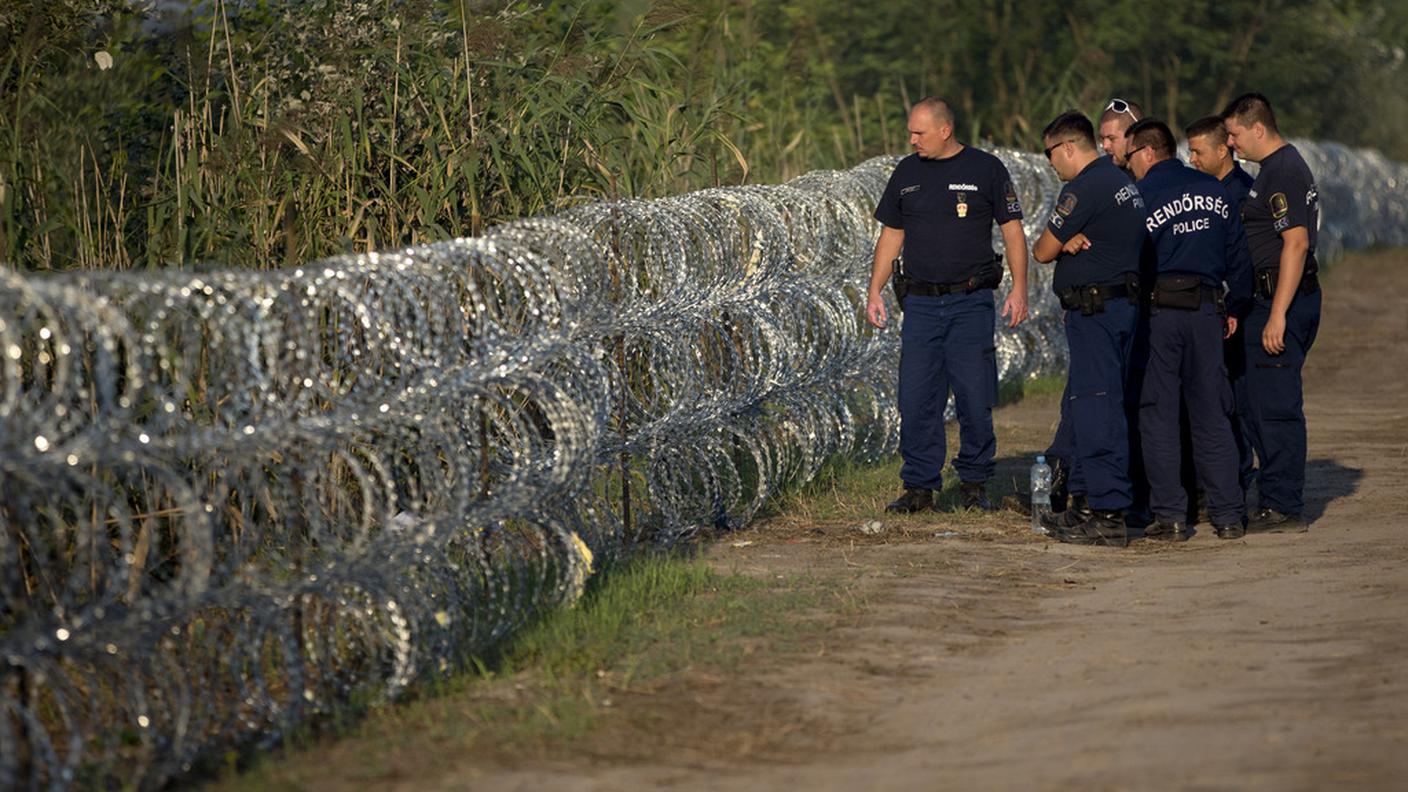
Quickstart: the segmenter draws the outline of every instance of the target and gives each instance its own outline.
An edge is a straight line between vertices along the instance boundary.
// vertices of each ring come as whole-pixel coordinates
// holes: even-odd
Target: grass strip
[[[698,675],[714,678],[730,675],[762,646],[784,649],[821,614],[845,606],[813,579],[763,578],[715,570],[702,559],[652,554],[636,559],[600,577],[575,607],[556,610],[512,639],[497,657],[481,659],[475,669],[449,678],[412,699],[372,709],[354,723],[323,728],[322,734],[302,733],[243,768],[233,755],[222,777],[209,784],[212,789],[338,789],[427,778],[466,770],[461,765],[472,758],[476,765],[499,758],[552,757],[602,740],[614,727],[630,728],[621,701],[662,691],[679,678]]]

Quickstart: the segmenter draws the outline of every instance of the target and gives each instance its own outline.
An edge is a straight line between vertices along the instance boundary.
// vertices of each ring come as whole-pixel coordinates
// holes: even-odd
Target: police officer
[[[1147,538],[1183,541],[1190,535],[1185,520],[1189,502],[1181,480],[1180,408],[1186,404],[1197,477],[1207,495],[1208,511],[1215,533],[1223,539],[1243,536],[1244,501],[1237,479],[1238,458],[1231,423],[1233,400],[1222,352],[1222,339],[1231,335],[1237,320],[1225,312],[1223,281],[1239,285],[1232,299],[1243,304],[1250,298],[1249,261],[1241,224],[1218,180],[1187,166],[1176,158],[1176,141],[1164,122],[1148,118],[1129,127],[1126,159],[1136,178],[1146,211],[1145,225],[1155,248],[1157,271],[1151,297],[1149,356],[1140,399],[1139,418],[1145,467],[1151,485],[1150,503],[1155,521],[1144,530]]]
[[[1057,262],[1052,283],[1064,309],[1069,355],[1067,406],[1074,441],[1070,487],[1071,496],[1085,495],[1086,507],[1073,507],[1044,521],[1054,537],[1064,542],[1126,546],[1128,541],[1123,512],[1131,504],[1132,490],[1128,472],[1130,457],[1124,394],[1130,355],[1138,322],[1138,273],[1141,249],[1145,240],[1144,205],[1138,190],[1124,172],[1097,153],[1094,128],[1087,116],[1070,110],[1054,119],[1043,131],[1045,153],[1060,178],[1066,183],[1033,253],[1038,262]]]
[[[988,508],[985,485],[993,473],[996,444],[991,415],[997,400],[997,375],[994,340],[994,289],[1002,280],[1001,263],[992,250],[992,223],[1000,228],[1013,285],[1001,312],[1011,328],[1027,318],[1027,250],[1018,195],[1008,170],[997,157],[954,139],[955,117],[946,101],[932,96],[917,103],[909,113],[910,140],[915,152],[897,164],[874,215],[883,226],[875,250],[866,308],[869,323],[883,329],[887,318],[882,289],[902,251],[903,270],[895,281],[902,311],[899,393],[903,495],[886,507],[889,512],[910,513],[933,508],[933,493],[942,487],[941,472],[947,456],[944,413],[949,391],[953,391],[960,431],[960,449],[952,462],[961,480],[960,495],[965,508]]]
[[[1126,156],[1127,146],[1127,129],[1145,116],[1137,103],[1118,98],[1112,98],[1101,114],[1098,131],[1101,148],[1115,165],[1129,172]]]
[[[1196,120],[1185,128],[1189,151],[1189,162],[1195,168],[1219,179],[1234,214],[1240,219],[1240,209],[1253,183],[1253,177],[1236,161],[1228,144],[1226,128],[1221,116],[1209,116]],[[1237,444],[1239,460],[1239,481],[1245,494],[1255,475],[1253,450],[1249,425],[1249,410],[1246,387],[1245,314],[1238,314],[1239,326],[1224,343],[1224,359],[1232,384],[1235,409],[1232,420],[1234,438]]]
[[[1247,93],[1233,100],[1222,112],[1230,146],[1243,158],[1260,163],[1260,170],[1241,209],[1254,271],[1254,302],[1246,323],[1247,384],[1252,440],[1259,463],[1258,477],[1261,507],[1249,516],[1247,532],[1303,532],[1308,528],[1302,517],[1307,444],[1303,404],[1301,369],[1318,331],[1321,303],[1315,254],[1319,216],[1317,191],[1312,173],[1298,151],[1280,135],[1269,99],[1259,93]]]
[[[1101,113],[1098,129],[1099,144],[1107,159],[1128,173],[1125,157],[1127,129],[1144,116],[1139,104],[1113,97]],[[1055,513],[1064,510],[1069,491],[1070,461],[1074,455],[1074,438],[1070,418],[1063,398],[1060,418],[1056,432],[1046,454],[1052,465],[1052,506]],[[1137,458],[1132,473],[1136,483],[1136,498],[1140,495],[1143,474]],[[1141,350],[1131,355],[1135,367],[1143,369],[1143,356]],[[1131,453],[1137,453],[1138,444],[1136,438],[1131,434]],[[1077,497],[1073,504],[1078,508],[1084,508],[1086,504]],[[1128,417],[1131,421],[1137,419],[1137,414],[1132,411]],[[1142,339],[1136,339],[1136,347],[1143,346]],[[1136,386],[1140,375],[1136,374],[1132,378]],[[1138,404],[1127,405],[1133,410]],[[1132,395],[1137,396],[1137,389]]]

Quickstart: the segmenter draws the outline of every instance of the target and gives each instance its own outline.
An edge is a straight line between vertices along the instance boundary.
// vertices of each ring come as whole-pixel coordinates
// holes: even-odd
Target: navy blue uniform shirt
[[[1146,208],[1145,226],[1151,237],[1157,253],[1157,273],[1163,274],[1175,273],[1197,275],[1205,286],[1220,289],[1225,279],[1236,292],[1245,286],[1249,292],[1235,297],[1250,297],[1249,259],[1240,221],[1218,179],[1189,167],[1176,158],[1155,163],[1138,183]]]
[[[1316,249],[1319,219],[1318,196],[1313,177],[1306,163],[1294,146],[1286,144],[1262,161],[1260,170],[1242,207],[1242,216],[1253,265],[1257,270],[1278,268],[1283,245],[1280,234],[1289,228],[1304,227],[1308,230],[1309,244],[1305,273],[1315,272],[1313,255]]]
[[[874,216],[883,225],[904,230],[903,254],[905,275],[929,283],[958,283],[973,277],[995,258],[992,246],[992,223],[1002,224],[1023,216],[1014,184],[1005,165],[996,156],[966,145],[957,155],[940,160],[921,159],[916,153],[901,159],[892,174]]]
[[[1046,227],[1063,246],[1077,233],[1082,233],[1092,242],[1089,248],[1073,255],[1061,253],[1056,260],[1052,286],[1058,294],[1074,286],[1122,284],[1126,274],[1139,272],[1141,251],[1146,235],[1144,224],[1145,206],[1138,189],[1124,172],[1113,164],[1109,158],[1102,157],[1095,160],[1064,186]]]
[[[1221,183],[1228,198],[1231,202],[1233,213],[1238,215],[1240,220],[1240,206],[1247,198],[1254,179],[1240,164],[1234,161],[1233,167],[1226,176],[1221,179]]]

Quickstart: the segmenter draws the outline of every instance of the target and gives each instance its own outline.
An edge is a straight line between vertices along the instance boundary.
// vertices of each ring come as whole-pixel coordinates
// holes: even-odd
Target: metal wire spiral
[[[661,200],[602,203],[496,227],[485,235],[392,252],[328,259],[293,270],[0,276],[0,616],[0,788],[63,788],[81,784],[156,786],[229,749],[269,745],[309,718],[393,697],[409,685],[457,670],[543,609],[574,600],[591,575],[639,548],[670,544],[705,528],[742,526],[778,488],[809,479],[829,457],[876,458],[895,451],[897,332],[871,330],[861,316],[876,226],[870,215],[896,159],[880,157],[843,172],[815,172],[783,185],[719,188]],[[1408,242],[1408,169],[1372,153],[1300,142],[1322,191],[1324,259],[1348,248]],[[1033,266],[1031,322],[996,334],[1003,381],[1061,370],[1066,352],[1047,268]],[[1029,239],[1039,233],[1060,185],[1041,156],[999,149],[1018,185]]]

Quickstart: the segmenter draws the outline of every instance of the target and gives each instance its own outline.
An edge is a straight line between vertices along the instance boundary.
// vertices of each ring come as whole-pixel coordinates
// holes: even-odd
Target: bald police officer
[[[1174,136],[1164,122],[1147,118],[1128,128],[1126,158],[1145,202],[1145,225],[1156,253],[1156,271],[1150,306],[1149,356],[1138,407],[1145,467],[1151,487],[1150,501],[1154,522],[1145,529],[1146,538],[1183,541],[1191,535],[1185,520],[1189,502],[1181,478],[1180,410],[1186,404],[1198,482],[1206,492],[1209,514],[1216,536],[1227,539],[1242,537],[1245,506],[1237,476],[1238,459],[1231,424],[1233,401],[1230,382],[1223,362],[1222,341],[1236,328],[1236,317],[1226,315],[1223,281],[1238,285],[1231,299],[1242,304],[1250,299],[1249,262],[1241,225],[1219,181],[1178,161]]]
[[[1131,504],[1130,454],[1124,392],[1139,314],[1138,270],[1145,237],[1144,204],[1137,188],[1123,171],[1097,152],[1094,127],[1086,116],[1070,110],[1054,119],[1042,132],[1046,156],[1065,185],[1032,254],[1039,262],[1057,262],[1052,283],[1065,311],[1064,321],[1070,353],[1066,402],[1073,438],[1070,485],[1071,496],[1084,495],[1086,507],[1073,507],[1043,520],[1053,537],[1063,542],[1125,546],[1129,543],[1123,513]]]
[[[1303,518],[1305,471],[1307,449],[1301,371],[1319,329],[1321,302],[1315,255],[1319,217],[1318,195],[1313,176],[1299,152],[1280,135],[1270,101],[1259,93],[1247,93],[1234,99],[1222,112],[1230,146],[1243,158],[1260,163],[1260,170],[1241,209],[1254,270],[1255,301],[1246,321],[1247,382],[1252,439],[1259,462],[1258,478],[1261,507],[1249,516],[1247,532],[1302,532],[1308,529]]]
[[[1008,170],[997,157],[955,140],[955,116],[946,101],[932,96],[914,105],[909,115],[910,140],[915,152],[897,164],[874,215],[883,227],[876,245],[867,300],[867,318],[874,327],[885,327],[887,316],[881,291],[902,251],[903,271],[895,283],[903,289],[899,389],[903,494],[886,508],[889,512],[910,513],[933,508],[933,493],[940,489],[947,452],[943,415],[949,392],[953,391],[960,431],[960,449],[952,461],[961,481],[960,492],[964,508],[989,508],[985,486],[993,472],[996,443],[991,414],[997,400],[997,375],[994,340],[994,289],[1002,280],[1001,263],[992,250],[992,226],[998,224],[1012,275],[1012,287],[1001,312],[1013,328],[1027,317],[1027,250],[1018,195]]]

